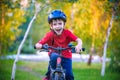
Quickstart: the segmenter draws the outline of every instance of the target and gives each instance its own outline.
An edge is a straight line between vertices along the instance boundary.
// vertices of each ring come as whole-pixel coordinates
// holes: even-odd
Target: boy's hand
[[[42,48],[42,44],[36,43],[35,46],[37,49],[41,49]]]
[[[78,38],[76,40],[77,44],[78,43],[75,48],[76,52],[79,53],[80,53],[80,52],[82,48],[82,40]]]
[[[77,44],[75,48],[76,52],[76,53],[80,53],[80,52],[82,48],[82,46],[78,45]]]

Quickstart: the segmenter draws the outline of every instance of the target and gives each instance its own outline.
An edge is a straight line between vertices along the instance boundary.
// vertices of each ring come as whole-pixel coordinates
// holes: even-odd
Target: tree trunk
[[[92,55],[95,54],[95,48],[94,43],[95,39],[94,35],[93,35],[91,48],[90,50],[88,62],[88,66],[90,66],[92,62]]]
[[[109,24],[106,36],[106,40],[104,44],[103,56],[102,65],[101,72],[101,76],[104,76],[105,72],[106,62],[106,54],[108,42],[110,34],[111,28],[112,30],[112,25],[114,17],[114,11],[112,14],[112,17],[110,21],[110,24]]]
[[[37,3],[36,7],[36,11],[35,14],[29,24],[27,29],[25,33],[25,35],[18,49],[17,55],[14,62],[12,70],[11,80],[15,80],[15,75],[16,69],[16,65],[18,61],[21,50],[24,43],[27,37],[33,22],[35,20],[37,15],[40,10],[40,8],[39,7],[41,6]],[[38,10],[38,8],[39,8],[39,9]],[[38,6],[38,5],[39,5],[39,6]]]

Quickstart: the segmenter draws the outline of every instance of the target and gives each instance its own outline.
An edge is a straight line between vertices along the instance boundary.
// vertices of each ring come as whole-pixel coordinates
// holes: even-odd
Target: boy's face
[[[64,22],[64,21],[60,19],[55,19],[57,20],[53,20],[51,23],[51,29],[54,30],[57,35],[61,35],[64,28],[65,23]]]

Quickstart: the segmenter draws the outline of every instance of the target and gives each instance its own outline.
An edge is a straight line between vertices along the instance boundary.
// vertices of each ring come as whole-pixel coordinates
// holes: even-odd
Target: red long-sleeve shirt
[[[76,41],[77,37],[71,32],[68,30],[64,29],[61,35],[57,35],[52,31],[49,32],[38,42],[43,45],[45,44],[49,44],[47,45],[55,47],[60,47],[64,48],[68,47],[68,44],[73,41]],[[62,52],[62,56],[66,58],[72,58],[72,54],[70,50],[65,50],[63,51]]]

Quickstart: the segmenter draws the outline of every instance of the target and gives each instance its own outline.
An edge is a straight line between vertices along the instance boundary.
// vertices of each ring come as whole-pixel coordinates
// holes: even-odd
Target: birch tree
[[[13,64],[12,72],[11,79],[11,80],[15,80],[15,76],[17,61],[18,63],[20,53],[23,45],[27,37],[33,22],[34,22],[35,18],[36,20],[37,15],[41,8],[40,9],[40,4],[36,2],[34,2],[35,4],[35,10],[36,10],[34,15],[29,24],[27,29],[25,33],[25,35],[20,45],[19,46],[15,60]]]
[[[114,21],[115,13],[115,9],[117,5],[118,7],[118,3],[117,0],[114,4],[112,11],[112,16],[107,30],[106,39],[104,44],[103,57],[102,65],[101,72],[101,76],[104,76],[105,74],[106,60],[106,55],[108,43],[109,38],[112,27],[113,21]]]
[[[112,30],[112,26],[114,15],[113,13],[112,15],[112,19],[111,17],[110,26],[109,24],[106,36],[106,39],[104,45],[103,56],[102,67],[101,72],[101,76],[104,76],[105,72],[106,60],[106,55],[108,42],[110,34],[111,28]]]

